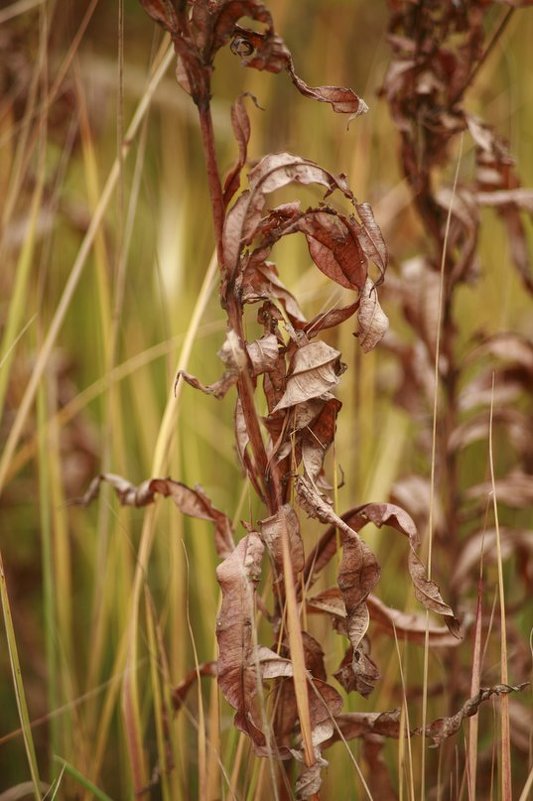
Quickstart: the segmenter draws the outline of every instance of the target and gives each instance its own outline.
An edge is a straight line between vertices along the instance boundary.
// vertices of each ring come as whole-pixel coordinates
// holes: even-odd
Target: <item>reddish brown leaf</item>
[[[357,310],[359,306],[359,299],[352,304],[346,307],[334,308],[329,311],[318,314],[304,326],[304,331],[309,338],[314,336],[323,330],[337,326],[351,317]]]
[[[153,503],[155,494],[159,493],[165,497],[170,497],[182,513],[195,518],[207,520],[215,524],[215,543],[218,555],[223,559],[233,551],[234,545],[232,524],[227,515],[215,508],[200,486],[191,489],[180,482],[167,478],[156,478],[147,480],[136,486],[121,476],[109,473],[105,473],[98,476],[92,481],[85,495],[73,502],[82,505],[87,505],[97,497],[102,481],[110,484],[116,492],[122,505],[141,507]]]
[[[316,184],[325,188],[328,194],[337,189],[353,202],[353,196],[342,176],[336,177],[311,161],[286,153],[266,155],[249,173],[249,189],[242,194],[226,215],[223,233],[224,267],[231,275],[238,270],[240,253],[243,246],[249,244],[256,235],[266,202],[266,195],[291,183],[307,185]]]
[[[242,94],[233,102],[231,110],[231,120],[234,133],[237,143],[239,151],[237,160],[226,176],[223,189],[225,206],[227,206],[233,196],[239,188],[241,171],[247,160],[247,148],[250,136],[250,122],[244,101],[245,97],[249,97],[256,106],[259,107],[257,100],[254,95],[247,92]]]
[[[305,323],[305,317],[293,295],[288,291],[279,278],[274,264],[266,261],[262,263],[249,262],[245,269],[242,280],[242,298],[244,303],[250,303],[262,300],[276,300],[280,302],[292,323]]]
[[[140,507],[148,505],[154,502],[154,491],[150,488],[151,480],[146,480],[137,486],[133,484],[126,479],[118,475],[110,473],[105,473],[97,476],[92,480],[86,492],[82,497],[72,500],[71,503],[85,506],[89,504],[98,497],[99,492],[102,482],[108,483],[115,491],[122,505]]]
[[[354,691],[365,697],[371,693],[380,676],[377,667],[364,648],[360,648],[354,649],[350,646],[339,668],[335,673],[335,677],[348,693]]]
[[[351,114],[351,119],[369,111],[367,104],[350,89],[341,87],[331,86],[310,87],[295,73],[292,59],[289,59],[287,66],[289,73],[294,84],[300,93],[306,96],[321,102],[329,103],[334,111],[338,113]]]

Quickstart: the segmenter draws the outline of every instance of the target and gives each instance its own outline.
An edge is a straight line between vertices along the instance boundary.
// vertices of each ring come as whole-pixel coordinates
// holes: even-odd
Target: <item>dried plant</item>
[[[256,753],[278,765],[278,797],[289,797],[288,762],[303,763],[295,788],[298,798],[319,798],[325,748],[340,739],[364,738],[366,759],[386,784],[372,786],[385,797],[395,797],[382,763],[382,737],[403,737],[406,725],[397,711],[344,712],[342,696],[329,682],[322,645],[305,629],[307,612],[324,615],[347,643],[346,653],[334,676],[346,692],[369,696],[379,678],[368,635],[370,619],[387,634],[453,652],[461,637],[460,623],[418,556],[420,537],[413,518],[425,526],[430,482],[415,476],[395,485],[393,503],[367,503],[339,515],[334,509],[324,460],[335,439],[337,417],[343,404],[332,394],[346,368],[337,349],[318,337],[355,317],[358,341],[365,354],[382,341],[389,324],[376,295],[387,271],[388,251],[369,204],[357,200],[346,179],[305,158],[287,153],[268,154],[248,170],[249,119],[244,94],[233,102],[231,119],[238,150],[238,159],[222,181],[216,150],[210,106],[215,53],[227,45],[247,68],[288,73],[298,91],[353,119],[368,108],[351,89],[330,86],[310,87],[297,75],[290,52],[276,31],[268,8],[257,0],[140,1],[145,10],[171,37],[177,59],[176,79],[198,108],[220,276],[220,302],[227,315],[227,333],[219,353],[225,372],[211,385],[182,370],[175,379],[218,399],[235,389],[234,427],[236,450],[243,470],[265,509],[264,518],[241,523],[245,533],[239,537],[226,513],[215,508],[200,486],[190,488],[170,478],[153,478],[137,486],[112,473],[97,476],[80,503],[93,501],[102,481],[112,484],[122,504],[141,507],[152,503],[158,493],[171,498],[182,513],[213,522],[222,602],[216,624],[219,661],[195,667],[173,693],[176,711],[199,675],[216,676],[221,691],[235,711],[234,725],[248,736]],[[474,504],[462,513],[456,476],[458,453],[466,442],[487,435],[487,421],[475,415],[460,421],[462,399],[453,320],[455,290],[475,277],[480,207],[494,205],[513,240],[512,255],[526,288],[532,288],[522,214],[533,206],[530,193],[520,189],[506,145],[488,127],[463,110],[464,94],[484,57],[483,2],[468,5],[412,3],[394,4],[390,39],[396,54],[382,88],[400,133],[403,169],[432,249],[425,257],[405,265],[403,280],[393,276],[390,284],[418,338],[411,346],[390,335],[385,342],[404,368],[398,402],[418,414],[431,410],[437,382],[444,390],[434,463],[445,490],[437,528],[456,544],[466,515],[479,515],[475,504],[485,487],[473,486],[467,494]],[[308,321],[270,257],[275,243],[292,233],[303,233],[314,265],[333,282],[355,294],[349,305],[331,308]],[[382,568],[359,532],[369,523],[390,528],[405,536],[407,573],[422,607],[441,616],[446,626],[429,625],[425,615],[405,614],[386,606],[374,593]],[[450,716],[410,730],[440,744],[487,700],[522,688],[504,683],[475,690],[467,702],[460,686],[451,697]],[[511,364],[502,368],[501,389],[509,390],[509,373],[518,394],[531,378],[531,346],[512,335],[479,341],[477,354],[511,355]],[[435,187],[434,173],[448,162],[451,142],[462,131],[470,131],[476,146],[476,186]],[[515,498],[519,507],[530,494],[530,477],[524,472],[502,480],[500,500]],[[322,198],[305,209],[299,200],[275,204],[275,191],[308,185]],[[340,548],[337,585],[312,596],[310,589]],[[489,387],[487,371],[475,377],[465,396],[471,409],[487,401]],[[307,555],[302,535],[306,514],[328,527]],[[525,421],[517,412],[501,408],[498,418],[522,436]],[[248,341],[246,316],[254,305],[262,335]],[[456,600],[460,597],[460,578],[469,568],[466,548],[456,570]],[[258,616],[271,626],[269,644],[259,641]],[[258,584],[268,574],[272,595],[258,597]],[[254,29],[241,25],[244,16],[257,22]],[[438,366],[436,381],[428,380],[433,362]],[[530,462],[531,452],[523,445],[524,462]]]

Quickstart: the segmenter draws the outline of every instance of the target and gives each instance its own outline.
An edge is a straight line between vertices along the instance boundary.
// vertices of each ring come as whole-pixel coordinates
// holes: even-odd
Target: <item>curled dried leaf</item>
[[[389,327],[389,322],[387,317],[381,308],[378,300],[376,288],[372,282],[367,278],[365,285],[361,293],[357,315],[359,329],[356,335],[359,339],[359,343],[364,353],[368,352],[374,348],[382,339]]]
[[[295,351],[289,370],[285,392],[273,411],[275,412],[323,395],[327,393],[337,385],[342,368],[340,361],[340,352],[323,342],[317,341],[304,344]]]
[[[197,485],[193,490],[184,484],[169,478],[156,478],[147,480],[136,486],[124,478],[115,474],[105,473],[94,478],[85,494],[72,502],[81,505],[89,505],[98,495],[102,481],[111,485],[115,491],[122,505],[141,507],[153,503],[158,493],[166,497],[170,497],[182,513],[195,518],[209,521],[215,523],[215,542],[218,555],[223,559],[234,550],[233,529],[231,522],[227,515],[215,508],[201,487]]]
[[[247,353],[252,365],[254,376],[273,370],[277,363],[279,355],[279,347],[277,337],[273,334],[268,334],[246,345]]]
[[[501,684],[487,688],[483,688],[474,696],[466,701],[462,708],[458,712],[451,716],[437,719],[430,724],[426,729],[426,736],[430,737],[433,741],[435,746],[440,745],[443,741],[457,732],[465,718],[470,717],[478,712],[480,705],[495,695],[499,696],[521,691],[530,685],[527,682],[517,686],[512,686],[505,684]]]

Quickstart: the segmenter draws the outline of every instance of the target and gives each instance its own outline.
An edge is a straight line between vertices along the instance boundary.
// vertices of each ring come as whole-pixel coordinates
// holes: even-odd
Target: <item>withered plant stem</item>
[[[229,327],[235,331],[244,350],[243,309],[232,280],[227,274],[224,258],[222,239],[225,209],[215,145],[215,138],[209,101],[198,106],[202,143],[206,167],[219,266],[225,289],[224,295],[221,300],[227,312]],[[259,419],[254,399],[252,382],[245,370],[240,376],[237,383],[237,390],[253,456],[253,475],[249,475],[251,482],[263,499],[270,513],[275,513],[282,504],[281,488],[275,465],[269,468],[267,455],[260,429]]]

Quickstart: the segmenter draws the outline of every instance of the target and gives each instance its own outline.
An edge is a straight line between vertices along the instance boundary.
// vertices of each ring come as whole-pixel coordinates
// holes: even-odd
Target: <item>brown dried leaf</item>
[[[437,719],[430,724],[426,729],[426,736],[430,737],[436,746],[440,745],[444,740],[457,732],[465,718],[470,717],[478,712],[480,705],[494,695],[499,696],[515,692],[519,692],[529,686],[527,682],[517,686],[502,684],[487,688],[483,688],[474,696],[467,701],[459,711],[452,716]]]
[[[426,615],[407,613],[385,605],[378,597],[370,593],[366,600],[371,622],[390,636],[394,637],[395,631],[400,639],[409,641],[424,646],[427,629],[430,647],[455,647],[459,645],[460,641],[450,633],[447,627],[428,626]],[[309,612],[326,614],[332,618],[334,628],[343,630],[346,617],[346,607],[340,589],[336,587],[332,587],[314,596],[306,599],[306,605]]]
[[[159,493],[165,497],[170,497],[182,513],[194,518],[206,520],[215,523],[215,543],[218,555],[223,559],[234,550],[233,529],[230,519],[222,512],[215,508],[200,486],[191,489],[182,483],[168,478],[156,478],[147,480],[136,486],[121,476],[109,473],[105,473],[98,476],[92,481],[85,495],[72,502],[81,505],[87,505],[95,499],[98,495],[101,483],[105,482],[111,485],[115,491],[122,505],[141,507],[153,503],[155,494]]]
[[[304,571],[304,577],[308,585],[310,575],[317,575],[316,566],[318,560],[322,569],[336,551],[334,526],[348,536],[360,530],[369,521],[380,527],[387,524],[408,537],[410,546],[408,560],[409,571],[417,599],[427,608],[443,616],[446,624],[453,635],[460,637],[460,625],[452,610],[443,600],[437,585],[427,578],[426,571],[416,552],[419,542],[418,532],[412,518],[402,509],[392,504],[366,504],[347,513],[341,518],[336,515],[332,509],[317,493],[308,480],[300,476],[295,484],[298,500],[303,509],[311,516],[332,524],[319,543],[319,549],[314,551],[308,558]]]
[[[368,105],[350,89],[341,87],[329,86],[310,87],[295,73],[293,63],[291,58],[289,58],[287,68],[294,84],[301,94],[321,102],[329,103],[334,111],[338,113],[351,114],[350,120],[368,111]]]
[[[241,171],[247,160],[247,148],[250,137],[250,122],[244,101],[245,97],[249,97],[256,106],[260,108],[256,97],[248,92],[242,94],[233,102],[231,110],[231,119],[233,130],[238,146],[239,151],[237,159],[235,163],[231,168],[225,178],[223,189],[224,204],[227,206],[234,194],[238,191],[240,184],[240,177]]]
[[[154,502],[154,491],[150,488],[151,480],[146,480],[137,486],[121,476],[110,473],[105,473],[97,476],[92,480],[87,490],[83,496],[72,500],[71,503],[76,505],[87,506],[98,497],[99,492],[102,482],[108,483],[115,491],[121,504],[127,506],[142,507],[148,505]]]
[[[221,399],[226,395],[230,388],[234,386],[238,380],[238,373],[231,371],[227,372],[217,381],[210,385],[205,385],[196,377],[184,370],[180,370],[177,375],[175,385],[176,386],[180,378],[181,378],[192,387],[199,390],[205,394],[213,396],[217,399]]]
[[[323,395],[335,387],[339,380],[339,375],[342,370],[340,360],[340,352],[321,341],[317,341],[304,344],[295,351],[289,370],[285,392],[280,400],[272,411],[275,412]]]
[[[238,270],[241,251],[244,246],[251,243],[258,231],[266,201],[266,195],[291,183],[307,185],[316,184],[325,188],[328,194],[337,189],[353,202],[353,196],[342,176],[336,177],[313,162],[287,153],[266,155],[249,173],[249,189],[242,194],[227,213],[224,225],[223,236],[224,267],[231,276]]]
[[[279,355],[279,347],[277,337],[273,334],[268,334],[246,345],[247,354],[252,364],[253,372],[255,376],[273,370],[277,363]]]
[[[280,280],[274,264],[270,262],[254,263],[251,260],[245,268],[242,279],[241,290],[243,302],[250,303],[262,300],[276,300],[280,302],[292,323],[297,324],[305,323],[306,319],[296,300]]]
[[[353,691],[358,692],[361,696],[366,697],[371,693],[379,679],[380,675],[376,665],[364,648],[354,649],[350,647],[347,652],[339,668],[335,673],[334,676],[348,693]]]
[[[381,276],[375,285],[379,285],[382,281],[388,266],[388,252],[380,229],[376,221],[371,207],[368,202],[356,203],[356,208],[362,224],[358,226],[358,236],[359,242],[368,260],[372,261],[378,268]]]
[[[325,456],[335,437],[336,423],[337,416],[342,406],[341,402],[335,398],[330,398],[321,403],[320,410],[309,423],[302,427],[301,434],[297,435],[296,440],[297,447],[301,445],[301,455],[305,473],[310,480],[316,484],[321,482],[321,477]],[[309,400],[308,404],[313,403]]]
[[[399,738],[401,732],[400,709],[386,712],[375,712],[371,713],[361,712],[344,713],[335,716],[336,727],[331,740],[325,745],[327,747],[340,739],[351,740],[369,734],[380,734],[386,737]]]
[[[280,508],[276,514],[259,522],[258,527],[261,537],[267,548],[273,562],[278,582],[283,577],[283,558],[282,537],[288,537],[294,583],[298,584],[298,577],[304,567],[304,551],[303,542],[300,534],[298,518],[290,505],[286,504]]]
[[[304,326],[304,331],[308,337],[316,336],[319,332],[328,328],[336,327],[351,317],[356,312],[359,307],[359,300],[358,300],[346,307],[334,308],[326,312],[323,312],[317,315]]]
[[[359,343],[364,353],[368,352],[374,348],[382,339],[389,327],[389,322],[387,317],[381,308],[379,303],[375,286],[370,279],[367,278],[359,300],[359,308],[357,314],[359,329],[356,335],[359,339]]]
[[[219,650],[218,669],[218,681],[225,698],[236,711],[235,725],[249,736],[256,747],[265,747],[266,738],[263,732],[261,714],[257,699],[258,685],[261,680],[254,658],[254,642],[253,633],[255,609],[255,590],[260,577],[264,546],[257,533],[252,532],[242,538],[235,549],[217,568],[217,578],[221,588],[222,596],[221,608],[217,620],[217,637]]]

